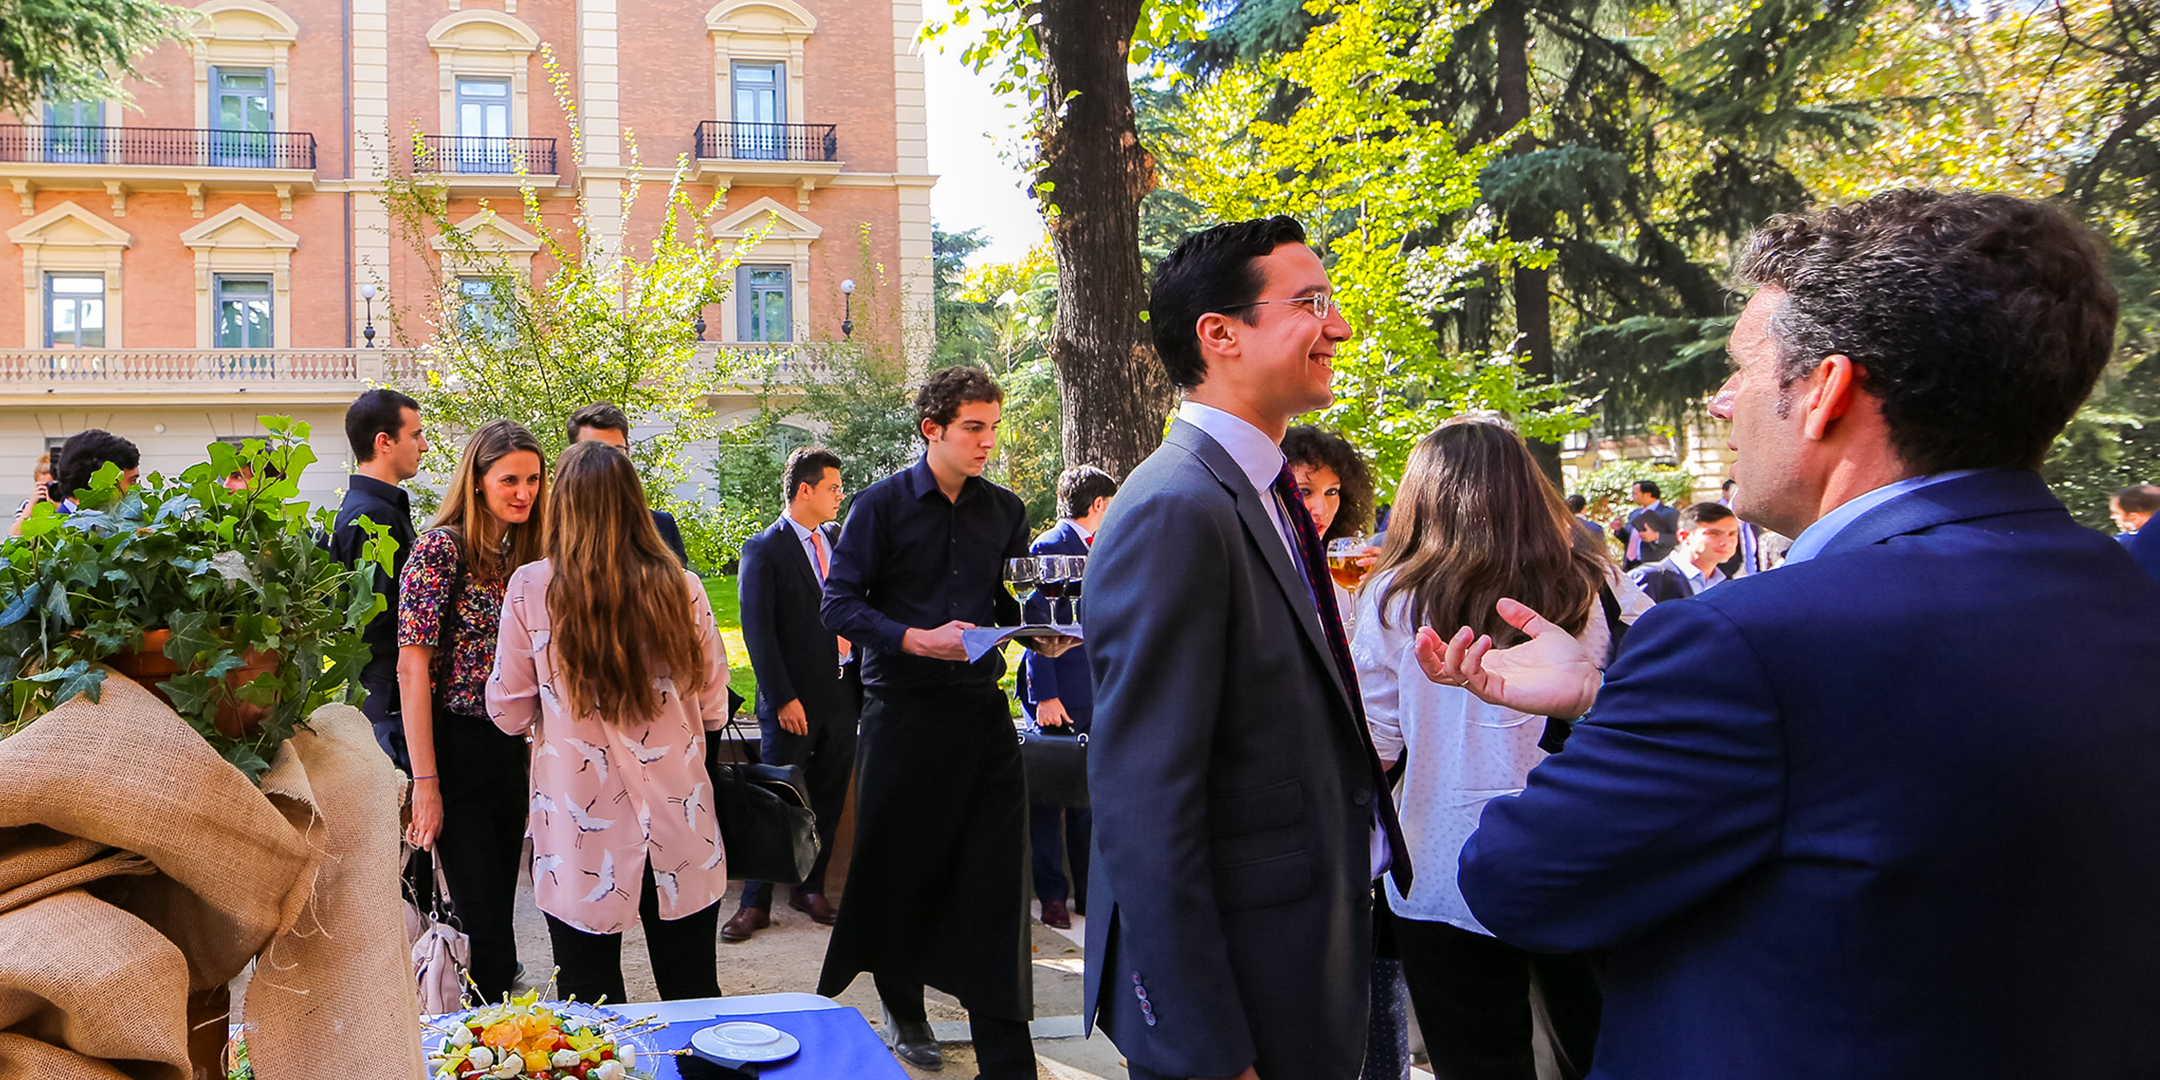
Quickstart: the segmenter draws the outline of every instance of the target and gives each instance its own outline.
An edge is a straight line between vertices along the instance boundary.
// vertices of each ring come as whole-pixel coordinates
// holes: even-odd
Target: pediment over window
[[[67,201],[45,211],[9,230],[6,237],[19,246],[90,247],[129,247],[132,243],[131,234],[89,212],[73,201]]]
[[[202,17],[193,31],[197,37],[224,41],[295,42],[298,35],[298,24],[290,15],[261,0],[209,0],[193,9]]]
[[[809,11],[791,0],[725,0],[709,11],[705,19],[709,33],[804,36],[816,30],[817,20]]]
[[[786,207],[769,197],[764,197],[729,214],[713,226],[713,235],[725,239],[740,239],[752,234],[765,224],[768,214],[774,219],[765,235],[766,240],[788,240],[811,241],[822,236],[822,228],[799,213]]]
[[[513,17],[493,11],[475,10],[453,14],[435,23],[426,34],[430,48],[440,51],[528,53],[536,51],[541,43],[539,36],[525,23]]]
[[[536,235],[490,211],[483,211],[453,225],[459,232],[465,235],[473,248],[486,252],[530,255],[541,250],[542,244]],[[438,251],[449,251],[453,245],[438,236],[431,244]]]
[[[195,249],[216,248],[292,250],[300,244],[300,235],[244,205],[234,205],[200,224],[183,232],[180,237],[184,245]]]

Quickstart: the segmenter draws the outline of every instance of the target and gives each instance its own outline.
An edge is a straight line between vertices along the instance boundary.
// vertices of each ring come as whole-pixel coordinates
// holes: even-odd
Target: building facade
[[[691,198],[722,201],[712,232],[723,240],[763,233],[737,271],[726,300],[703,313],[708,341],[783,349],[841,337],[842,281],[875,276],[898,301],[899,318],[863,323],[899,351],[927,348],[907,332],[931,318],[932,244],[919,0],[209,0],[194,6],[193,40],[152,50],[122,101],[49,102],[30,116],[0,116],[0,180],[14,200],[0,253],[0,499],[27,496],[33,461],[77,430],[102,427],[138,443],[148,472],[202,460],[205,442],[259,433],[258,415],[287,414],[311,422],[319,463],[300,479],[304,495],[330,502],[350,465],[341,415],[356,392],[410,370],[388,335],[391,310],[433,290],[442,255],[395,229],[382,194],[384,177],[408,173],[445,186],[455,221],[483,224],[484,243],[515,255],[539,249],[518,208],[523,184],[535,188],[545,221],[565,223],[580,198],[604,244],[635,244],[656,225],[675,162],[684,161]],[[712,399],[719,416],[749,408],[749,392]],[[576,103],[578,146],[558,91]]]

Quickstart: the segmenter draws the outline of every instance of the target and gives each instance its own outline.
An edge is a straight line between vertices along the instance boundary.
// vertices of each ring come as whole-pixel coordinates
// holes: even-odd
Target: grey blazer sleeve
[[[1253,1064],[1256,1054],[1221,922],[1212,873],[1208,796],[1214,744],[1227,719],[1220,714],[1229,617],[1221,598],[1230,583],[1229,560],[1246,558],[1241,528],[1225,508],[1183,491],[1147,492],[1118,525],[1123,535],[1155,538],[1149,542],[1097,544],[1089,569],[1090,658],[1097,689],[1088,768],[1099,860],[1096,866],[1115,896],[1115,910],[1089,914],[1113,919],[1110,966],[1101,973],[1103,993],[1128,994],[1138,973],[1165,1020],[1146,1037],[1162,1058],[1138,1063],[1173,1076],[1229,1077]]]

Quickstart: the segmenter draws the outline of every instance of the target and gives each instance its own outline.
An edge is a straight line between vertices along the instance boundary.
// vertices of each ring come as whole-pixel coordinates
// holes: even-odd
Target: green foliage
[[[2107,532],[2115,531],[2109,512],[2109,499],[2119,488],[2160,482],[2160,365],[2148,360],[2124,372],[2113,372],[2101,389],[2058,438],[2042,470],[2053,492],[2082,524]]]
[[[1043,107],[1046,92],[1045,59],[1034,28],[1041,18],[1036,0],[950,0],[951,14],[944,20],[926,20],[920,36],[927,42],[973,34],[976,40],[962,49],[960,60],[977,73],[991,73],[996,79],[992,90],[999,95],[1023,94],[1031,108]],[[1126,57],[1131,65],[1160,67],[1159,51],[1204,39],[1209,5],[1201,0],[1147,0]]]
[[[941,329],[940,354],[949,362],[970,364],[990,371],[1006,393],[992,478],[1022,495],[1031,524],[1043,528],[1056,519],[1055,481],[1065,466],[1061,436],[1063,417],[1061,387],[1048,350],[1059,296],[1058,273],[1046,247],[1038,247],[1016,261],[982,265],[959,279],[939,282],[941,304],[953,313],[950,322]]]
[[[134,57],[166,40],[185,40],[189,36],[183,28],[197,16],[193,11],[145,0],[0,0],[0,111],[30,118],[41,101],[98,101],[127,96],[122,77],[140,77],[134,65]]]
[[[725,249],[710,238],[718,200],[698,206],[685,189],[689,166],[679,160],[670,176],[659,226],[644,250],[609,247],[595,225],[582,187],[567,237],[543,217],[539,193],[528,183],[522,189],[522,226],[541,243],[532,270],[488,240],[484,222],[466,229],[453,219],[448,194],[427,175],[387,177],[384,197],[400,235],[434,269],[433,291],[392,306],[395,333],[421,357],[419,397],[430,428],[447,436],[432,441],[428,465],[439,474],[454,468],[462,435],[493,419],[510,418],[530,428],[552,461],[566,445],[565,421],[573,410],[590,402],[612,401],[641,426],[654,429],[630,448],[657,506],[688,514],[673,494],[686,475],[686,450],[712,432],[707,393],[730,376],[728,352],[718,364],[705,362],[694,327],[703,309],[723,299],[742,248]],[[543,45],[543,58],[570,126],[572,160],[582,167],[582,130],[566,74]],[[634,142],[619,213],[628,220],[643,184]]]
[[[6,731],[11,732],[80,693],[96,702],[106,671],[97,665],[116,654],[140,650],[147,631],[170,630],[164,653],[182,672],[159,684],[177,710],[222,756],[253,779],[265,772],[278,746],[321,703],[355,700],[368,651],[358,632],[386,606],[373,587],[375,569],[390,571],[394,546],[386,526],[374,525],[359,568],[342,565],[318,544],[335,517],[300,500],[297,477],[316,458],[308,444],[309,425],[280,417],[262,417],[267,438],[208,445],[209,458],[173,478],[154,473],[139,487],[120,492],[118,467],[107,463],[92,480],[78,512],[62,518],[49,503],[39,503],[17,537],[0,542],[0,683],[8,687]],[[228,700],[270,707],[261,728],[233,739],[217,731],[215,717]],[[276,654],[275,668],[238,687],[224,678],[255,652]]]
[[[1691,498],[1695,478],[1676,466],[1629,459],[1605,462],[1580,480],[1570,493],[1582,495],[1588,504],[1586,511],[1593,519],[1603,521],[1613,517],[1623,516],[1633,508],[1630,486],[1639,481],[1648,480],[1658,484],[1664,501],[1671,505],[1685,505]]]

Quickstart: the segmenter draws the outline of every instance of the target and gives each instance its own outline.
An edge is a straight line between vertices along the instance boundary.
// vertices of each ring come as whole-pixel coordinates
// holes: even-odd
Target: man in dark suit
[[[1188,238],[1156,268],[1149,311],[1157,353],[1186,398],[1160,447],[1125,480],[1092,549],[1087,574],[1087,641],[1097,694],[1088,765],[1095,845],[1086,939],[1085,1022],[1102,1026],[1126,1057],[1132,1077],[1355,1080],[1367,1035],[1373,880],[1388,869],[1407,891],[1410,866],[1370,737],[1319,539],[1278,446],[1292,418],[1330,403],[1333,352],[1349,336],[1324,269],[1295,220],[1282,216],[1215,227]]]
[[[1729,508],[1716,503],[1698,503],[1681,512],[1676,531],[1678,543],[1673,552],[1658,562],[1644,565],[1628,572],[1630,580],[1654,602],[1690,598],[1727,580],[1722,564],[1738,548],[1741,524]]]
[[[628,452],[631,423],[620,408],[610,403],[602,402],[582,406],[573,413],[566,424],[568,441],[573,444],[585,440],[603,441]],[[666,511],[651,509],[651,515],[664,543],[687,568],[688,560],[685,546],[675,519]]]
[[[844,496],[839,456],[827,450],[804,447],[792,451],[782,473],[789,504],[781,519],[743,543],[738,584],[744,641],[757,681],[755,712],[761,727],[761,759],[770,765],[803,765],[822,849],[808,876],[791,890],[789,905],[828,926],[837,920],[837,909],[824,897],[824,879],[854,766],[861,688],[850,642],[826,629],[820,614],[823,582],[830,565],[836,531],[830,525]],[[769,924],[770,882],[746,882],[739,909],[720,929],[722,940],[740,943]]]
[[[1420,661],[1429,676],[1534,715],[1583,716],[1565,749],[1534,770],[1522,795],[1492,800],[1462,855],[1460,884],[1474,914],[1502,939],[1533,950],[1602,950],[1606,999],[1594,1076],[1666,1079],[2151,1077],[2159,1057],[2160,865],[2139,853],[2160,849],[2160,706],[2145,688],[2160,645],[2160,591],[2114,542],[2075,523],[2036,472],[2052,441],[2093,387],[2112,350],[2117,301],[2096,243],[2056,208],[1995,195],[1896,190],[1847,207],[1775,219],[1747,245],[1739,270],[1757,288],[1730,337],[1735,371],[1711,407],[1733,425],[1738,512],[1795,539],[1783,567],[1644,614],[1603,682],[1582,645],[1510,600],[1499,613],[1535,636],[1508,651],[1421,630]]]
[[[1045,924],[1059,929],[1071,928],[1068,901],[1077,898],[1084,914],[1092,815],[1088,808],[1034,803],[1029,807],[1034,886]],[[1030,719],[1043,731],[1087,737],[1092,731],[1093,689],[1085,645],[1079,645],[1054,658],[1033,651],[1024,654],[1015,692]],[[1118,487],[1116,480],[1097,467],[1082,465],[1064,471],[1057,480],[1057,500],[1064,517],[1030,544],[1030,555],[1086,556]],[[1052,602],[1037,596],[1027,601],[1025,615],[1029,622],[1053,622]]]
[[[1613,536],[1623,547],[1623,570],[1664,559],[1677,543],[1677,510],[1663,503],[1660,486],[1655,481],[1641,480],[1631,484],[1630,494],[1638,507],[1627,515],[1625,523],[1615,522]]]

